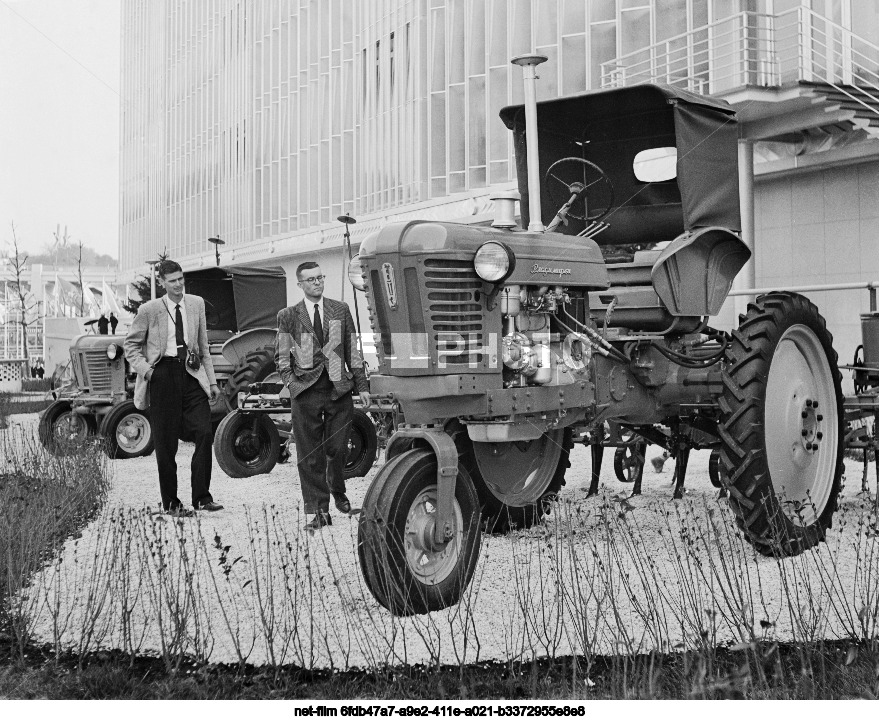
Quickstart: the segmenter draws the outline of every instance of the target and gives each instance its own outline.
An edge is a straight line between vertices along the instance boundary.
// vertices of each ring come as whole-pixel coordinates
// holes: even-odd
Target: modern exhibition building
[[[509,62],[515,56],[536,52],[549,58],[538,70],[537,100],[641,82],[658,82],[720,97],[737,108],[739,121],[739,176],[744,237],[754,248],[754,260],[740,277],[739,288],[850,286],[808,293],[828,320],[842,361],[848,361],[860,339],[859,313],[870,308],[866,281],[879,279],[879,3],[856,0],[123,0],[120,281],[149,272],[146,263],[165,250],[188,269],[220,263],[279,265],[287,270],[290,302],[298,297],[293,269],[303,260],[318,259],[328,277],[327,295],[351,301],[352,288],[343,281],[344,226],[335,219],[346,213],[358,220],[350,229],[353,246],[387,222],[420,218],[487,224],[493,217],[492,195],[516,188],[512,136],[497,115],[502,106],[523,102],[522,70]],[[727,328],[746,296],[726,305]]]

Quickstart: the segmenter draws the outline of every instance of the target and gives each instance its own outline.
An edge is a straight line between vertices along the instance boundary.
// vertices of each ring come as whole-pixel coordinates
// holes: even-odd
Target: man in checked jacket
[[[306,524],[306,530],[315,531],[332,523],[329,511],[329,500],[332,493],[336,508],[343,514],[351,514],[351,505],[347,497],[343,473],[347,458],[349,433],[353,411],[352,389],[356,389],[364,405],[369,403],[368,381],[356,343],[355,327],[347,304],[323,297],[325,276],[316,262],[304,262],[296,268],[297,281],[305,296],[302,301],[279,312],[275,359],[277,369],[291,393],[292,429],[296,447],[298,468],[306,514],[314,516]]]

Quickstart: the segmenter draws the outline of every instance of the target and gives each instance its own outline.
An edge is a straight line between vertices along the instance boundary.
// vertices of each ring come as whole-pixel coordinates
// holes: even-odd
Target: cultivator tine
[[[600,441],[591,445],[592,470],[591,483],[587,495],[589,497],[597,495],[599,487],[599,480],[604,452],[604,447]]]
[[[684,447],[679,450],[676,461],[675,470],[675,487],[673,495],[673,499],[682,499],[684,494],[684,484],[690,451],[689,447]]]
[[[635,457],[640,459],[640,462],[636,463],[636,467],[634,484],[631,496],[639,496],[642,492],[642,482],[646,457],[646,453],[648,445],[646,441],[636,443],[634,453]]]

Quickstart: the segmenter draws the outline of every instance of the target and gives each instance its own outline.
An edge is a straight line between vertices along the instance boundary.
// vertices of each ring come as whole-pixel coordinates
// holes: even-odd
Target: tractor
[[[429,221],[392,222],[364,240],[351,266],[354,283],[366,294],[378,355],[378,370],[370,376],[371,393],[394,402],[399,422],[386,447],[385,461],[368,488],[358,526],[358,560],[367,586],[379,603],[397,615],[428,613],[455,604],[471,579],[483,534],[537,525],[564,484],[574,442],[603,447],[608,424],[677,450],[679,468],[675,496],[681,496],[689,448],[716,448],[717,473],[741,533],[762,555],[790,557],[823,541],[837,505],[843,469],[843,396],[832,339],[817,308],[802,295],[776,291],[755,298],[730,333],[710,326],[751,254],[740,233],[736,115],[726,102],[663,85],[643,84],[535,102],[535,70],[541,55],[514,59],[525,70],[525,104],[503,108],[499,116],[513,135],[519,189],[521,229],[515,219],[515,193],[500,193],[493,227]],[[632,248],[627,262],[606,262],[608,248]]]
[[[205,298],[207,330],[212,361],[222,395],[210,408],[215,426],[236,406],[239,392],[253,383],[270,379],[275,372],[274,345],[277,312],[286,306],[286,277],[283,268],[230,266],[196,270],[185,273],[187,291]],[[123,354],[124,335],[83,334],[74,338],[70,350],[71,381],[55,391],[56,400],[40,416],[39,437],[43,445],[54,453],[62,453],[94,436],[102,438],[105,451],[110,457],[124,459],[147,455],[153,450],[148,411],[136,410],[133,401],[134,376]]]

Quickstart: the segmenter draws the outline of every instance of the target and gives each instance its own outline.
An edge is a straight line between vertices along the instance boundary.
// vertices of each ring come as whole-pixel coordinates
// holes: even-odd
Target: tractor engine
[[[582,328],[589,320],[588,293],[608,288],[608,274],[598,245],[588,239],[434,222],[395,223],[363,241],[358,259],[360,278],[366,290],[379,361],[378,372],[370,377],[372,392],[392,394],[398,401],[408,423],[431,423],[458,416],[484,417],[510,416],[516,389],[536,387],[550,388],[578,384],[581,389],[592,388],[591,345]],[[534,395],[526,410],[536,413],[558,408],[559,395],[548,392]]]

